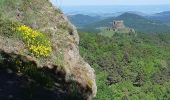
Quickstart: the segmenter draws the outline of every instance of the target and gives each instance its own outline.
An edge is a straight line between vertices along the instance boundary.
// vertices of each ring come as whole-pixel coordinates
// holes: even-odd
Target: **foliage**
[[[51,45],[51,43],[48,37],[44,34],[38,31],[34,30],[29,27],[24,25],[20,25],[19,23],[9,20],[0,18],[0,34],[3,36],[10,38],[14,37],[18,37],[23,40],[31,53],[37,57],[45,57],[49,56],[52,50]]]
[[[27,46],[31,52],[33,54],[38,57],[43,56],[41,57],[45,57],[49,56],[49,55],[51,52],[52,51],[51,44],[50,40],[42,33],[31,29],[30,27],[23,25],[16,28],[17,32],[18,30],[19,35],[27,45]]]
[[[140,99],[149,100],[169,100],[169,93],[170,75],[167,73],[170,73],[170,34],[166,33],[162,34],[149,34],[137,33],[137,35],[131,34],[116,33],[109,37],[106,35],[104,36],[96,34],[90,33],[80,33],[80,53],[85,60],[95,69],[98,89],[96,100],[142,100]]]

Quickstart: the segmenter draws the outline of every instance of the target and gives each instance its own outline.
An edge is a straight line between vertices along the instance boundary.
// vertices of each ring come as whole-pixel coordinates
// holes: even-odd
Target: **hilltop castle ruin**
[[[124,29],[125,28],[124,21],[123,20],[117,21],[114,20],[112,24],[112,28],[115,30],[120,29]]]
[[[135,30],[132,28],[127,27],[124,25],[124,21],[122,20],[113,20],[111,29],[108,30],[112,30],[116,32],[125,33],[135,33]]]

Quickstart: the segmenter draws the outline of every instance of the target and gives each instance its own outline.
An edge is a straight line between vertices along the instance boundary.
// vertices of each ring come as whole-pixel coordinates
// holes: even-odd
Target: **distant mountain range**
[[[149,18],[151,19],[160,21],[169,25],[170,25],[170,11],[164,11],[166,12],[157,13],[153,15],[148,17]]]
[[[97,30],[102,27],[111,27],[113,20],[123,20],[126,26],[134,29],[139,32],[157,33],[166,32],[170,32],[170,11],[163,12],[150,15],[145,14],[138,12],[131,12],[133,11],[129,12],[123,13],[117,16],[107,17],[106,18],[101,16],[97,16],[83,15],[81,14],[68,16],[70,20],[73,24],[79,28],[81,28],[82,31],[88,31],[93,30],[93,31]]]
[[[98,6],[92,5],[90,6],[62,6],[61,8],[64,13],[68,15],[73,14],[71,15],[79,14],[83,14],[93,16],[98,15],[96,16],[101,15],[103,15],[108,16],[106,15],[114,14],[118,12],[118,13],[122,12],[121,13],[132,11],[134,12],[138,12],[142,13],[140,12],[147,14],[152,14],[164,11],[170,11],[170,5],[133,5],[135,6],[131,5],[109,5],[111,6],[107,5],[102,5]]]
[[[80,28],[88,24],[90,24],[101,20],[103,19],[99,16],[92,16],[80,14],[75,14],[77,15],[72,15],[68,16],[69,20],[76,26],[79,28]]]

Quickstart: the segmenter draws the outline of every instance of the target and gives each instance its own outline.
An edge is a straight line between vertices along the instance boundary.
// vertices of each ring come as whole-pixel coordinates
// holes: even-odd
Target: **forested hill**
[[[81,28],[88,24],[90,24],[98,21],[102,19],[101,18],[100,16],[92,16],[80,14],[76,14],[78,15],[69,15],[68,17],[71,22],[76,26],[79,28]]]
[[[99,21],[91,24],[86,25],[84,28],[87,30],[93,27],[94,29],[98,28],[97,29],[101,27],[111,27],[113,20],[123,20],[126,26],[134,29],[139,32],[148,33],[157,33],[170,32],[170,26],[169,26],[165,24],[160,21],[156,21],[149,19],[146,18],[142,16],[135,14],[129,13],[125,13],[119,16],[114,18],[115,17],[112,17],[102,20]]]
[[[80,33],[80,51],[85,60],[90,63],[95,70],[96,74],[98,90],[97,96],[94,100],[170,100],[170,42],[170,34],[145,34],[137,33],[137,37],[132,34],[114,34],[111,38],[95,34],[84,33]]]
[[[158,13],[151,15],[153,16],[148,16],[149,19],[158,20],[167,24],[168,25],[170,25],[170,11],[165,11],[163,12]]]

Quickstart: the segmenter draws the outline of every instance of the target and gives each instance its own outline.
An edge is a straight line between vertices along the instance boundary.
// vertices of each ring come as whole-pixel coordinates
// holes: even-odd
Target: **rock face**
[[[79,54],[79,50],[78,46],[79,42],[79,37],[75,27],[68,21],[66,17],[47,0],[6,0],[1,8],[1,19],[11,21],[11,23],[15,22],[26,25],[45,34],[45,35],[49,37],[52,44],[52,51],[49,57],[42,58],[38,58],[30,54],[28,49],[24,42],[17,38],[4,35],[5,34],[1,25],[0,24],[1,29],[0,34],[0,54],[9,56],[2,56],[1,62],[4,62],[8,60],[7,58],[15,59],[19,59],[23,63],[28,62],[32,62],[37,68],[42,69],[47,69],[52,74],[54,80],[62,80],[62,84],[61,82],[60,85],[64,85],[66,89],[66,94],[70,94],[75,93],[74,89],[75,87],[77,92],[81,95],[83,99],[87,100],[91,100],[96,95],[97,89],[95,79],[94,69],[87,63],[85,62]],[[20,72],[15,72],[23,75],[25,73]],[[1,24],[5,25],[3,22]],[[57,83],[56,81],[53,83]]]

